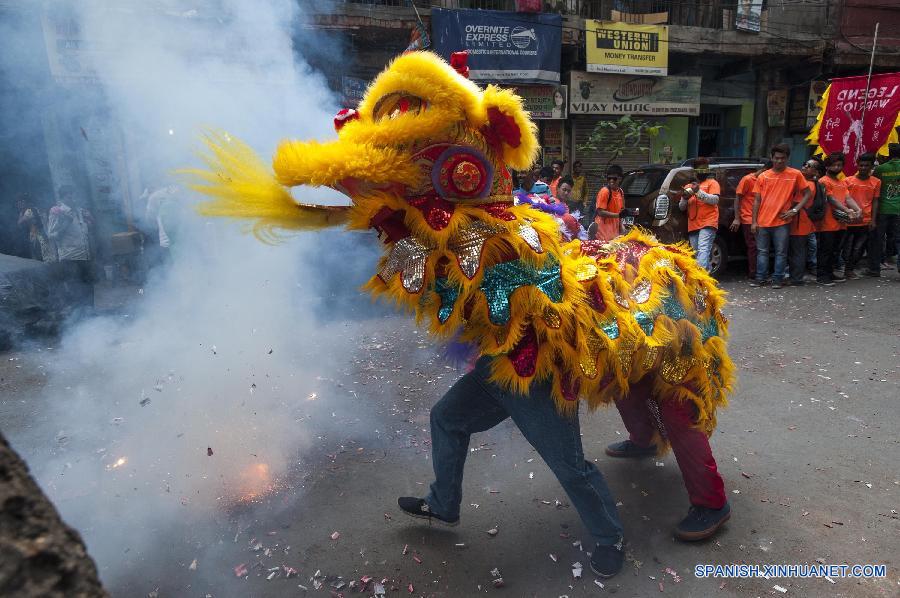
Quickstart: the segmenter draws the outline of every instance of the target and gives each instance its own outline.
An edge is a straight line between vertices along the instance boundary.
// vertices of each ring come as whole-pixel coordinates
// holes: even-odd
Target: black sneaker
[[[657,448],[655,444],[648,447],[640,447],[630,440],[623,441],[611,444],[605,449],[606,454],[613,457],[622,458],[640,458],[652,456],[657,453]]]
[[[443,525],[450,526],[455,526],[459,524],[459,518],[452,520],[447,519],[431,511],[429,506],[424,499],[413,497],[400,497],[398,500],[398,505],[404,513],[412,517],[426,519],[430,522],[435,521]]]
[[[767,280],[754,280],[749,283],[750,288],[751,287],[759,287],[767,285],[771,281]]]
[[[821,286],[830,287],[831,287],[835,286],[835,282],[826,280],[817,280],[817,284]]]
[[[771,287],[773,289],[781,289],[783,285],[779,282],[774,282]]]
[[[683,541],[698,541],[712,536],[724,523],[730,519],[730,505],[726,502],[724,506],[719,510],[695,506],[691,506],[687,515],[678,525],[674,533],[675,537]]]
[[[864,270],[864,276],[869,277],[881,277],[881,276],[880,272],[874,272],[870,270],[866,270],[865,272]]]
[[[623,567],[625,555],[623,548],[623,541],[621,538],[618,543],[613,545],[603,545],[597,544],[592,552],[590,562],[590,568],[598,577],[605,578],[610,578],[620,572]]]

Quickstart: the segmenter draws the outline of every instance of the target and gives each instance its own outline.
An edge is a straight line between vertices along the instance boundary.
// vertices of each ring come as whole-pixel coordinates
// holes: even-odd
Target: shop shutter
[[[579,151],[578,147],[587,142],[597,122],[601,119],[615,121],[619,117],[574,116],[572,120],[572,128],[573,146],[572,150],[573,160],[581,160],[582,168],[587,180],[587,189],[588,197],[594,197],[605,182],[605,172],[609,155],[602,150],[602,143],[600,152]],[[624,171],[645,165],[650,161],[649,151],[641,151],[639,147],[650,147],[650,141],[645,135],[635,147],[629,146],[621,156],[614,162],[622,167]],[[612,135],[622,134],[611,130],[604,130],[604,141],[613,139]]]

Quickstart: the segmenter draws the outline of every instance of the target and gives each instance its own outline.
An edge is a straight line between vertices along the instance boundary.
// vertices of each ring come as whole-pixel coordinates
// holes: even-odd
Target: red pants
[[[681,472],[692,505],[714,509],[721,509],[726,501],[723,481],[717,470],[716,462],[712,454],[707,435],[693,426],[697,407],[690,401],[660,401],[659,406],[659,415]],[[653,400],[649,378],[632,385],[628,396],[615,402],[632,442],[641,447],[648,447],[652,444],[654,433],[658,431],[654,416],[651,412],[647,400]]]
[[[752,281],[756,279],[757,256],[757,248],[755,235],[751,233],[751,224],[741,224],[741,228],[745,242],[747,253],[749,277]]]

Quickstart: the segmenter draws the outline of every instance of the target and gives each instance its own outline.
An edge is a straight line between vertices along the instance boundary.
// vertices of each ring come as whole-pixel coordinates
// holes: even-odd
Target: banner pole
[[[875,28],[873,42],[867,79],[866,88],[860,123],[861,134],[858,136],[856,152],[857,157],[861,154],[863,149],[862,144],[862,137],[864,134],[865,119],[867,110],[868,100],[868,93],[870,89],[870,85],[872,74],[879,30],[880,22],[877,22]]]

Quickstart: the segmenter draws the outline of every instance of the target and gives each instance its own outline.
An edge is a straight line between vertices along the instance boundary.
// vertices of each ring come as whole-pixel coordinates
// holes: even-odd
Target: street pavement
[[[472,438],[465,476],[461,524],[449,529],[406,518],[396,506],[397,495],[424,496],[431,480],[428,409],[460,374],[444,362],[408,317],[399,315],[328,324],[345,345],[341,358],[330,366],[341,375],[298,382],[290,412],[308,434],[296,462],[273,491],[246,504],[215,504],[206,514],[156,522],[138,546],[126,522],[71,508],[69,502],[86,498],[58,492],[52,477],[39,479],[67,519],[84,534],[111,594],[125,596],[348,596],[360,594],[359,579],[370,576],[364,595],[370,596],[384,578],[386,596],[659,596],[844,596],[883,597],[900,596],[900,278],[894,272],[880,280],[864,279],[829,288],[752,289],[735,276],[723,285],[729,293],[730,349],[740,378],[729,408],[720,411],[712,445],[732,508],[732,518],[715,538],[695,544],[675,542],[670,531],[687,512],[688,501],[673,455],[637,461],[609,459],[602,449],[627,435],[614,408],[581,414],[585,456],[598,464],[617,499],[626,532],[627,562],[621,575],[598,583],[588,567],[591,541],[553,475],[509,421]],[[41,458],[46,439],[28,432],[42,421],[42,390],[54,351],[36,347],[5,355],[0,364],[0,426],[26,460]],[[700,579],[693,572],[700,564],[858,564],[886,564],[885,579]],[[103,504],[112,490],[94,487],[84,493]],[[582,563],[582,577],[573,577],[573,563]]]

